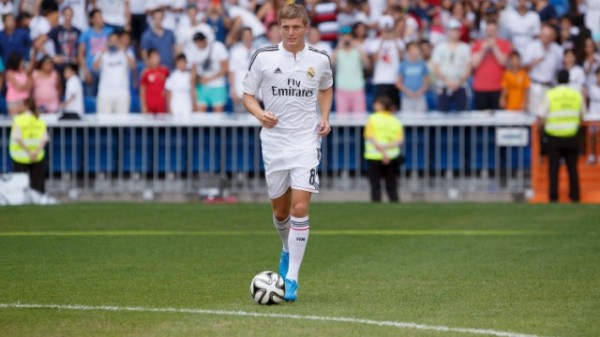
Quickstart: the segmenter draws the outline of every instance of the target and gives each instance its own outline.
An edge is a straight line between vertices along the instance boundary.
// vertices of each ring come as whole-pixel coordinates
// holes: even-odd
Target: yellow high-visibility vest
[[[549,103],[549,110],[545,125],[545,131],[548,135],[558,137],[571,137],[575,136],[579,128],[581,121],[580,113],[583,102],[580,92],[567,86],[562,85],[547,91],[547,96]]]
[[[379,152],[373,144],[366,139],[373,138],[378,143],[385,146],[401,140],[403,136],[403,126],[400,120],[390,113],[382,112],[376,112],[370,116],[364,133],[365,145],[364,158],[368,160],[383,160],[384,157],[383,153]],[[400,147],[398,146],[386,150],[387,157],[390,159],[394,159],[400,156]]]
[[[39,162],[43,160],[45,155],[43,147],[33,162],[30,157],[27,150],[31,151],[35,151],[44,139],[46,136],[47,125],[42,119],[37,117],[30,112],[24,112],[14,117],[10,140],[9,150],[11,158],[17,163],[26,164],[30,164]],[[15,127],[19,128],[21,135],[21,139],[26,147],[26,149],[20,146],[14,138],[12,133]]]

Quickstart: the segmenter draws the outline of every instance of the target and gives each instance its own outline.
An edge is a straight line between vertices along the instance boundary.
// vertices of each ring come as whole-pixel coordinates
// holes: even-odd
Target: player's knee
[[[304,217],[308,215],[308,204],[304,203],[297,203],[293,205],[292,204],[291,214],[292,216],[297,217]]]
[[[274,206],[272,209],[273,213],[273,214],[277,220],[282,221],[288,218],[290,214],[290,212],[289,208],[284,209],[284,208]]]

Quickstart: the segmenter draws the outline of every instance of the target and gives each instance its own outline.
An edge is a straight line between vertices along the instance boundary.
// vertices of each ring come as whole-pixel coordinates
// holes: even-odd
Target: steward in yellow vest
[[[403,127],[401,122],[391,111],[393,104],[390,98],[384,96],[376,97],[374,104],[375,113],[370,115],[364,132],[365,146],[364,158],[368,161],[368,169],[371,188],[371,200],[374,202],[381,202],[381,179],[384,178],[388,197],[391,202],[398,202],[399,200],[397,189],[397,174],[400,163],[399,158],[401,153],[400,146],[404,140]]]
[[[9,150],[13,163],[13,172],[24,172],[29,173],[31,188],[36,190],[41,193],[45,192],[44,184],[45,174],[45,162],[44,164],[45,153],[44,148],[48,141],[47,125],[43,119],[39,118],[38,113],[28,110],[14,116],[11,129]]]
[[[579,186],[577,165],[580,143],[578,136],[583,112],[585,108],[584,101],[581,92],[568,86],[570,73],[566,70],[560,70],[557,75],[558,86],[547,91],[545,101],[542,105],[538,114],[543,125],[547,141],[547,149],[549,168],[549,201],[554,202],[558,201],[558,176],[561,157],[565,159],[569,175],[570,193],[570,199],[574,202],[579,202]]]

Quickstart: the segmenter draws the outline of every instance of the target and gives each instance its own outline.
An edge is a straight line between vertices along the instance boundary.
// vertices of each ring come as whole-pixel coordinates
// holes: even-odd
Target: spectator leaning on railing
[[[402,95],[402,112],[417,113],[421,113],[427,111],[427,104],[425,94],[429,86],[429,72],[426,64],[422,59],[420,45],[416,42],[410,42],[407,46],[407,52],[403,62],[401,62],[398,72],[397,83],[396,84]]]
[[[342,79],[337,81],[336,106],[339,112],[365,109],[343,106],[350,100],[337,97],[351,83],[353,91],[365,79],[366,87],[374,89],[365,96],[367,101],[379,94],[387,94],[401,107],[395,84],[399,63],[404,59],[404,43],[426,40],[431,44],[421,43],[424,58],[430,73],[430,89],[426,95],[429,109],[437,109],[435,98],[440,99],[439,110],[463,110],[471,107],[471,98],[476,109],[498,109],[502,69],[508,63],[501,60],[508,55],[503,38],[507,39],[521,55],[532,81],[529,104],[535,105],[562,64],[563,50],[574,49],[577,56],[575,63],[568,69],[583,67],[586,77],[586,87],[596,82],[595,71],[600,63],[595,43],[600,39],[599,0],[589,0],[573,3],[567,12],[565,0],[519,0],[473,1],[431,0],[393,1],[371,0],[362,2],[307,0],[303,3],[313,20],[314,25],[307,37],[310,45],[330,51],[326,44],[342,49],[345,37],[341,30],[353,27],[357,47],[371,57],[372,72],[360,70],[361,66],[350,69],[349,63],[357,63],[353,51],[336,60],[336,76]],[[95,55],[106,47],[108,36],[112,30],[130,32],[133,42],[123,35],[121,44],[146,60],[146,53],[153,48],[159,51],[162,63],[172,71],[174,54],[187,53],[188,67],[197,63],[189,49],[194,50],[193,35],[202,32],[208,42],[224,41],[233,55],[243,29],[251,28],[254,49],[281,42],[281,34],[274,18],[275,9],[285,4],[286,0],[265,0],[259,7],[255,1],[221,0],[91,0],[24,0],[18,1],[0,0],[0,11],[4,25],[0,24],[0,54],[6,66],[10,53],[20,53],[28,69],[35,66],[35,62],[45,55],[52,56],[60,75],[66,63],[77,62],[85,83],[86,101],[91,102],[97,96],[98,74],[92,70]],[[458,40],[467,41],[476,40],[470,53],[442,60],[427,57],[429,45],[438,51],[447,49],[457,30]],[[230,99],[236,111],[236,95],[222,95],[221,90],[205,95],[205,101],[215,102],[218,110]],[[457,68],[466,72],[454,79],[460,84],[449,83],[438,77],[433,65],[442,62],[439,73],[456,73]],[[473,86],[462,62],[471,57],[473,68]],[[556,33],[543,28],[544,23],[559,31],[558,45],[554,43]],[[130,82],[134,95],[139,81],[135,72]],[[490,38],[489,26],[495,26],[496,37]],[[232,62],[232,74],[239,61]],[[352,98],[362,99],[362,95],[352,95]],[[507,92],[508,103],[514,103]],[[575,79],[579,76],[572,73],[570,78]],[[29,64],[30,55],[36,55]],[[363,67],[367,64],[359,57]]]
[[[165,88],[165,83],[169,75],[169,71],[165,66],[161,65],[160,59],[160,55],[156,49],[150,49],[147,56],[146,69],[142,72],[140,82],[140,95],[142,111],[144,113],[157,114],[166,112],[166,99],[164,94]]]
[[[225,46],[221,42],[217,41],[209,42],[204,34],[197,32],[194,36],[194,45],[186,50],[186,56],[191,64],[192,80],[196,88],[195,94],[196,100],[196,107],[195,111],[206,112],[210,106],[214,112],[223,112],[227,99],[226,77],[228,73],[228,52]]]
[[[168,112],[175,115],[186,116],[190,115],[193,111],[194,101],[192,93],[195,89],[192,83],[192,79],[190,71],[188,70],[186,58],[184,54],[179,54],[176,58],[176,68],[169,76],[165,84],[165,94],[167,102],[167,106]]]
[[[6,84],[7,88],[6,99],[9,116],[15,115],[26,109],[25,101],[30,98],[30,94],[32,83],[31,79],[25,68],[25,63],[21,54],[16,52],[11,54],[6,65]]]
[[[54,62],[50,56],[44,56],[39,63],[36,70],[34,70],[32,74],[33,88],[33,96],[36,107],[41,113],[53,113],[58,111],[62,89],[61,78],[58,72],[55,68]]]
[[[438,109],[443,112],[456,111],[463,111],[467,109],[466,83],[470,76],[471,72],[471,55],[469,46],[459,40],[460,36],[460,23],[455,20],[451,20],[448,24],[448,41],[441,43],[434,47],[432,58],[433,66],[435,75],[438,80]]]
[[[508,67],[503,73],[502,82],[502,91],[499,104],[500,108],[507,110],[518,111],[527,111],[527,105],[528,93],[531,83],[527,71],[523,68],[520,55],[517,51],[513,51],[509,56]]]
[[[66,81],[65,96],[64,102],[60,105],[60,109],[65,113],[77,114],[78,116],[82,116],[84,112],[84,106],[83,87],[81,81],[77,75],[78,71],[77,67],[74,63],[69,63],[64,66],[64,77]]]

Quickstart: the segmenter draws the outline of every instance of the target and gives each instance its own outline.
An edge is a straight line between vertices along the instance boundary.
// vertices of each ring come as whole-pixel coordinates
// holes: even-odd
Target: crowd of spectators
[[[567,69],[570,74],[570,85],[583,93],[592,107],[600,106],[600,52],[600,0],[302,0],[312,20],[306,43],[330,54],[335,76],[335,114],[358,114],[367,112],[374,97],[384,95],[392,99],[395,109],[415,113],[430,111],[496,110],[500,109],[535,112],[559,69]],[[44,113],[63,111],[78,113],[127,114],[132,112],[185,114],[208,111],[242,111],[243,79],[252,55],[259,48],[282,41],[275,14],[288,0],[0,0],[0,63],[2,94],[1,109],[12,115],[21,111],[27,98],[33,98],[39,110]]]

